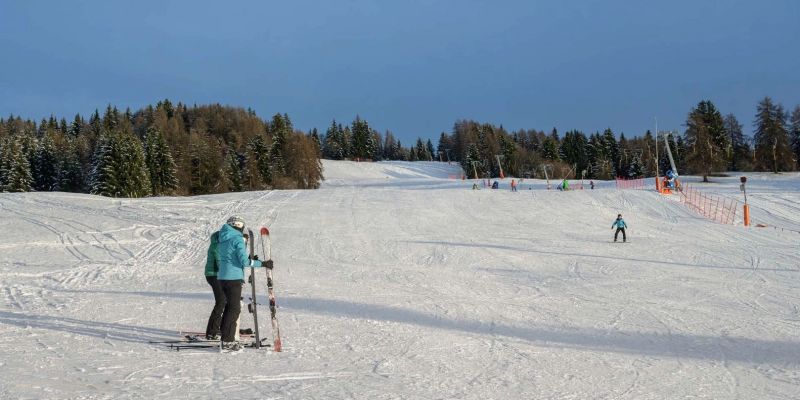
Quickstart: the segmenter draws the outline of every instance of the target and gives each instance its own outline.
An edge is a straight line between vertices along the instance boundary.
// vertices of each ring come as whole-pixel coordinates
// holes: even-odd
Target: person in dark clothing
[[[626,236],[625,229],[628,227],[623,219],[621,214],[618,214],[617,218],[612,225],[612,230],[616,227],[616,231],[614,237],[614,242],[617,242],[619,232],[620,233],[621,232],[623,236],[623,242],[626,242]]]
[[[209,247],[207,253],[207,260],[205,270],[205,275],[207,283],[211,286],[215,302],[214,306],[209,317],[205,333],[208,340],[220,340],[221,336],[220,328],[221,324],[223,311],[226,303],[226,298],[217,278],[218,268],[216,260],[219,232],[215,232],[211,235]]]

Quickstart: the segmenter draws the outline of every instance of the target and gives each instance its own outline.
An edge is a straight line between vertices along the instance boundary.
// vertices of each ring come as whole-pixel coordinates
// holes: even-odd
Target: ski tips
[[[267,227],[261,227],[260,232],[261,235],[269,235],[269,231]]]

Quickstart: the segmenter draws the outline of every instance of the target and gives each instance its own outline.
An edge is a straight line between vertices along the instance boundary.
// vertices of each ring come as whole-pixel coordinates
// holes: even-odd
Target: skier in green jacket
[[[217,276],[219,269],[216,260],[217,248],[219,241],[219,232],[217,231],[211,235],[209,247],[207,253],[207,259],[205,269],[205,275],[207,283],[211,286],[214,296],[215,303],[210,315],[208,321],[205,333],[208,340],[220,340],[221,336],[220,328],[222,319],[222,314],[226,303],[226,299],[218,280]]]

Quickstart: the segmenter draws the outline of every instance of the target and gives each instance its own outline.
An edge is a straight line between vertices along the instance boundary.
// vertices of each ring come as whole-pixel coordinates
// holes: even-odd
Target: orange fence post
[[[743,208],[744,216],[744,226],[750,226],[750,215],[749,206],[748,204],[744,204]]]

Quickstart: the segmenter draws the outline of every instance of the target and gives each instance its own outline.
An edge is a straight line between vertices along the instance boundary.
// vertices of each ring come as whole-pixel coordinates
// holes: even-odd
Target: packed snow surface
[[[472,190],[473,181],[460,179],[460,168],[446,163],[364,163],[324,161],[326,180],[320,190],[248,192],[206,196],[123,199],[64,193],[0,193],[0,398],[5,399],[289,399],[800,399],[800,175],[749,174],[748,195],[755,224],[768,225],[762,228],[716,224],[694,213],[673,197],[647,190],[615,190],[612,182],[599,182],[596,190],[548,191],[543,180],[524,180],[516,194],[509,190],[510,179],[501,180],[501,190]],[[203,274],[209,236],[232,214],[242,215],[250,228],[270,227],[278,309],[284,348],[281,354],[265,349],[225,355],[213,350],[176,351],[147,341],[177,339],[181,331],[203,331],[214,300]],[[730,176],[705,184],[686,178],[706,193],[740,199],[738,176]],[[629,225],[628,243],[612,243],[611,222],[620,211]],[[272,338],[266,304],[259,308],[261,335]],[[266,303],[265,274],[257,270],[260,301]],[[252,327],[251,314],[242,314],[242,327]]]

